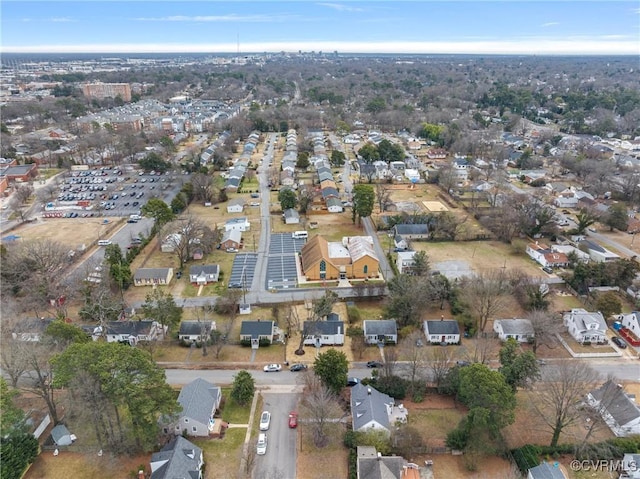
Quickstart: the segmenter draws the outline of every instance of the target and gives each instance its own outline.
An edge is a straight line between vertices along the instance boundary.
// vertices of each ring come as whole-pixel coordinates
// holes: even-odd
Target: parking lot
[[[182,184],[182,175],[172,172],[165,173],[136,171],[131,167],[118,168],[104,167],[99,169],[70,172],[60,187],[60,193],[55,201],[51,201],[46,204],[44,216],[52,218],[61,217],[73,218],[78,217],[108,216],[115,217],[127,217],[133,214],[139,214],[141,206],[150,198],[160,197],[169,203]]]
[[[275,289],[281,289],[296,288],[298,284],[297,280],[296,253],[299,253],[306,241],[305,239],[294,239],[290,233],[280,233],[271,235],[265,285],[268,290]]]
[[[258,253],[240,253],[235,255],[231,273],[229,279],[228,288],[237,288],[250,289],[253,281],[258,257]]]

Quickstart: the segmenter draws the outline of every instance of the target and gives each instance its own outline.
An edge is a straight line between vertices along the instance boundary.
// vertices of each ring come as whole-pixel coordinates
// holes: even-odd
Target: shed
[[[75,436],[71,434],[69,430],[64,425],[60,424],[53,428],[51,432],[51,436],[55,444],[59,446],[67,446],[72,444],[75,439]]]

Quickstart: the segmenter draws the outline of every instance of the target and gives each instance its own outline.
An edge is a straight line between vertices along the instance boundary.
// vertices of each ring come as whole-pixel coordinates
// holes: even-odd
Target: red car
[[[290,412],[288,422],[290,428],[296,428],[297,426],[298,420],[298,416],[296,412]]]

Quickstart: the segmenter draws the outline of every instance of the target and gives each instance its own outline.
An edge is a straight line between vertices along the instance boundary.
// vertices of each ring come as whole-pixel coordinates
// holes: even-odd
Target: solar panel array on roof
[[[293,238],[291,233],[280,233],[271,235],[266,276],[266,289],[279,289],[296,288],[298,285],[297,281],[296,254],[300,252],[306,241],[305,239],[297,238]]]

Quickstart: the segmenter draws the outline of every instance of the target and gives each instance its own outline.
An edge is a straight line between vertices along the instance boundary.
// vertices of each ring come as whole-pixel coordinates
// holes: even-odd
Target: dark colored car
[[[347,386],[352,387],[358,384],[360,381],[359,379],[354,377],[350,377],[347,381]]]
[[[370,368],[378,368],[383,367],[383,363],[379,361],[368,361],[367,363],[367,367]]]
[[[625,342],[620,338],[616,336],[615,335],[612,339],[612,342],[622,349],[626,349],[627,346]]]
[[[295,364],[294,364],[290,367],[290,371],[294,372],[303,371],[307,369],[307,365],[301,363],[297,363]]]

